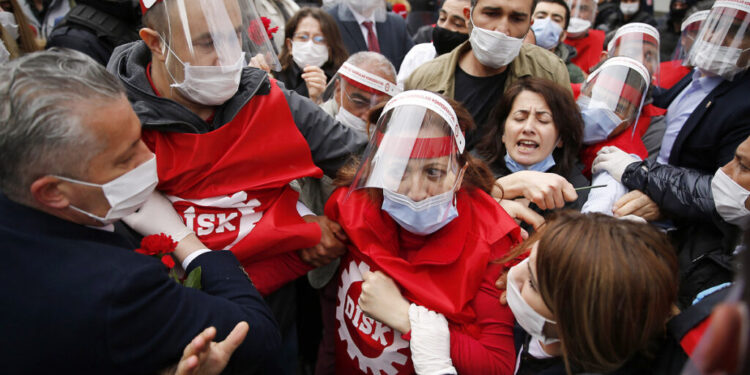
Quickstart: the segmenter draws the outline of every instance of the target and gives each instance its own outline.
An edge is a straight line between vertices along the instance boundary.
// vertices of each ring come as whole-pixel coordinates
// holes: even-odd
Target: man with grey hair
[[[156,160],[141,139],[141,125],[117,79],[86,55],[70,50],[53,49],[21,57],[0,68],[0,207],[0,241],[3,245],[3,270],[0,274],[0,291],[8,302],[0,311],[0,324],[4,337],[0,346],[3,373],[152,374],[177,362],[187,344],[206,327],[214,325],[221,340],[241,321],[248,322],[252,330],[229,363],[229,368],[247,372],[277,350],[281,339],[271,313],[230,251],[207,251],[191,232],[180,241],[172,255],[188,272],[200,267],[202,291],[186,288],[171,280],[162,262],[170,262],[134,252],[137,244],[114,228],[119,220],[135,212],[151,197],[157,182]],[[170,252],[168,245],[153,252]]]

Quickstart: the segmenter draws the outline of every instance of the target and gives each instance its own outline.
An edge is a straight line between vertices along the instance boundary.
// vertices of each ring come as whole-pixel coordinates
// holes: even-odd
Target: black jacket
[[[309,93],[305,81],[301,76],[303,72],[296,63],[291,62],[289,66],[276,74],[275,75],[277,80],[283,83],[285,88],[295,91],[298,94],[304,97],[309,97]],[[331,63],[326,63],[321,68],[326,76],[326,81],[329,81],[337,71],[332,65]]]
[[[62,21],[58,23],[47,38],[46,48],[56,47],[69,48],[85,53],[103,65],[107,64],[115,47],[127,43],[139,40],[138,31],[140,27],[140,8],[138,4],[130,0],[87,0],[83,1],[79,0]]]
[[[685,122],[676,139],[669,158],[669,165],[662,165],[650,160],[634,163],[628,166],[622,176],[622,183],[631,190],[636,189],[646,193],[659,207],[663,214],[673,221],[678,229],[670,234],[677,249],[682,281],[680,288],[680,303],[684,306],[700,291],[708,287],[731,280],[730,258],[737,241],[737,229],[723,221],[715,210],[711,189],[711,180],[716,170],[733,159],[736,147],[750,135],[750,104],[746,101],[750,94],[750,72],[746,71],[730,81],[724,81],[703,100]],[[655,103],[665,109],[693,78],[691,73],[671,89],[656,99]]]
[[[261,70],[247,67],[243,71],[238,92],[226,102],[217,108],[212,123],[207,123],[197,115],[182,105],[170,99],[156,96],[147,78],[145,69],[151,59],[151,53],[142,40],[118,47],[108,65],[108,70],[121,80],[125,87],[129,99],[144,128],[152,130],[202,134],[213,130],[230,121],[256,95],[267,95],[270,91],[270,82],[267,74]],[[328,176],[334,177],[339,168],[347,162],[350,155],[359,153],[367,143],[366,136],[336,121],[311,101],[290,90],[282,89],[297,127],[309,145],[313,160]]]
[[[248,321],[251,331],[232,357],[230,368],[243,373],[262,362],[280,347],[280,339],[277,326],[268,308],[234,256],[229,251],[216,251],[200,255],[189,264],[188,271],[200,266],[202,271],[202,291],[183,287],[168,277],[167,270],[158,259],[136,253],[134,245],[121,235],[76,224],[11,201],[0,193],[0,240],[3,250],[3,269],[0,273],[0,289],[5,301],[0,309],[0,327],[3,333],[0,348],[3,374],[152,374],[178,362],[185,347],[196,335],[209,326],[217,327],[217,340],[223,340],[238,321]]]

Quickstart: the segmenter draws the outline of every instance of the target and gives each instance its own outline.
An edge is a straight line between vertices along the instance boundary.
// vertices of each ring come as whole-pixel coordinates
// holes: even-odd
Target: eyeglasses
[[[302,42],[304,43],[309,41],[311,38],[311,36],[307,34],[294,34],[292,39],[293,41]],[[325,37],[321,35],[314,35],[316,36],[312,36],[312,41],[316,44],[325,44]]]

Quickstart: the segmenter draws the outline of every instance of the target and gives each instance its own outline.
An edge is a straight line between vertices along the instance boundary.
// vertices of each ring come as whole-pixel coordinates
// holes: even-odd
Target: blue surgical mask
[[[507,167],[511,172],[515,172],[527,170],[542,172],[545,172],[554,166],[556,163],[551,153],[543,160],[538,163],[529,166],[525,166],[518,163],[510,157],[510,156],[507,152],[504,158]]]
[[[620,125],[623,121],[615,112],[608,108],[597,106],[589,106],[590,98],[582,96],[577,101],[584,121],[583,144],[592,144],[606,140],[615,128]]]
[[[536,39],[536,43],[538,46],[548,50],[557,46],[563,29],[549,18],[535,19],[531,27],[532,30]]]
[[[398,223],[401,227],[412,233],[420,235],[429,235],[439,230],[449,223],[459,215],[454,203],[454,190],[449,190],[444,193],[427,198],[416,203],[407,196],[383,189],[383,200],[382,209],[390,215],[392,219]]]

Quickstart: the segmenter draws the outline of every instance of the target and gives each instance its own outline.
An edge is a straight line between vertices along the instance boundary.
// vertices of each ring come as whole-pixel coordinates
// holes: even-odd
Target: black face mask
[[[432,31],[432,41],[438,56],[449,52],[468,39],[468,34],[453,31],[437,26],[435,26]]]

